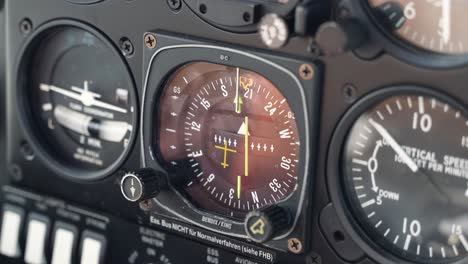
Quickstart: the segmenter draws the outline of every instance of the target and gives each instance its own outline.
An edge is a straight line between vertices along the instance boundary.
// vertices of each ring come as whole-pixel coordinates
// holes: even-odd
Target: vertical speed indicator
[[[344,148],[342,160],[343,164],[342,178],[346,199],[351,206],[351,212],[370,240],[376,242],[378,247],[398,258],[417,263],[454,263],[468,257],[468,121],[465,110],[452,100],[441,95],[429,93],[421,89],[404,88],[383,97],[369,97],[363,104],[371,101],[375,103],[357,118],[351,126]]]

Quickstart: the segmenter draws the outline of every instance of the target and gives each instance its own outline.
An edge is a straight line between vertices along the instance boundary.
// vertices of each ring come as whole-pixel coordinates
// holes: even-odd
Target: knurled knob
[[[145,168],[140,170],[136,172],[130,172],[125,174],[122,179],[120,185],[122,194],[126,200],[133,202],[138,202],[150,199],[156,197],[160,192],[166,185],[166,178],[164,174],[149,168]]]
[[[246,217],[245,224],[246,233],[248,234],[249,238],[256,242],[260,243],[264,243],[270,240],[288,229],[291,225],[291,216],[288,210],[277,205],[273,205],[268,207],[250,212]]]

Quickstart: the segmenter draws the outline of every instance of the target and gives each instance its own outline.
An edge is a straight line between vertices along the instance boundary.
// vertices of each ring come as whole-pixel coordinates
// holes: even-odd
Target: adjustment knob
[[[291,225],[291,217],[289,211],[277,205],[274,205],[267,207],[260,210],[256,210],[251,212],[246,216],[245,225],[246,232],[251,239],[256,242],[261,243],[267,242],[279,234],[288,229]]]
[[[288,42],[289,38],[289,28],[288,24],[285,19],[276,14],[272,13],[273,14],[268,14],[263,17],[260,22],[259,27],[260,34],[262,42],[268,47],[273,49],[277,49],[282,47]]]
[[[339,22],[328,22],[321,25],[317,31],[316,36],[316,40],[325,56],[333,56],[341,54],[359,48],[368,38],[367,32],[360,22],[354,19],[349,19]]]
[[[130,172],[124,175],[121,181],[121,191],[125,199],[132,202],[137,202],[147,200],[156,197],[160,192],[166,185],[166,178],[164,174],[148,168],[140,170],[136,172]]]

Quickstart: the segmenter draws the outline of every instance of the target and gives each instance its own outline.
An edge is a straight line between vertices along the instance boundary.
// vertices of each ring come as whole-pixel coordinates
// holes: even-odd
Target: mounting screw
[[[313,79],[315,74],[314,69],[311,64],[302,64],[299,69],[299,73],[300,77],[304,80],[309,80]]]
[[[149,49],[154,49],[156,47],[157,41],[154,35],[147,33],[149,34],[146,34],[144,39],[146,47]]]
[[[319,57],[321,54],[321,50],[318,44],[313,40],[312,39],[309,43],[309,45],[307,47],[307,51],[311,54],[316,57]]]
[[[182,0],[167,0],[167,3],[171,10],[174,11],[179,11],[182,6]]]
[[[123,55],[127,57],[131,57],[134,53],[134,47],[132,43],[128,38],[124,37],[120,39],[120,48]]]
[[[345,7],[341,7],[340,9],[339,7],[337,14],[340,19],[345,19],[350,17],[351,15],[351,14],[350,10]]]
[[[20,145],[20,151],[25,159],[29,161],[33,160],[35,156],[35,154],[29,143],[25,141],[22,141]]]
[[[146,211],[150,211],[152,209],[153,205],[152,201],[149,199],[150,200],[145,200],[139,203],[140,207],[141,210]]]
[[[320,256],[319,255],[315,253],[311,253],[307,260],[307,264],[322,264],[322,260]]]
[[[295,254],[297,254],[301,253],[303,248],[302,243],[298,238],[292,238],[288,240],[288,247],[289,251]]]
[[[26,18],[20,22],[20,31],[24,34],[28,34],[32,32],[33,26],[33,25],[30,19]]]
[[[20,166],[16,164],[13,163],[8,166],[8,169],[11,175],[12,175],[12,179],[15,181],[19,181],[22,180],[23,176],[22,170]]]
[[[357,91],[356,87],[351,84],[346,84],[343,88],[342,92],[344,97],[345,101],[351,103],[355,101],[357,96]]]

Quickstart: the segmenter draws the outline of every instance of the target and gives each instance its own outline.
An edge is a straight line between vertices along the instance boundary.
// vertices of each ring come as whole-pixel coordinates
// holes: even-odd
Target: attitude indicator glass
[[[163,159],[181,186],[185,195],[198,207],[208,211],[235,218],[243,218],[247,212],[286,200],[296,190],[300,147],[298,130],[294,115],[286,99],[272,82],[257,73],[244,69],[203,62],[195,62],[184,66],[175,72],[169,79],[162,94],[158,117],[159,129],[156,138]]]
[[[380,247],[403,259],[418,263],[453,263],[458,260],[468,257],[468,120],[465,111],[449,99],[438,95],[428,95],[418,92],[403,92],[380,101],[356,120],[348,136],[343,155],[343,178],[347,199],[357,220],[372,241],[378,243]]]
[[[72,25],[53,26],[45,30],[35,37],[25,54],[19,83],[22,87],[20,98],[20,103],[26,111],[24,120],[31,139],[46,163],[59,174],[82,179],[100,178],[107,175],[126,157],[133,135],[137,112],[136,97],[132,80],[118,52],[102,37],[92,30]]]

